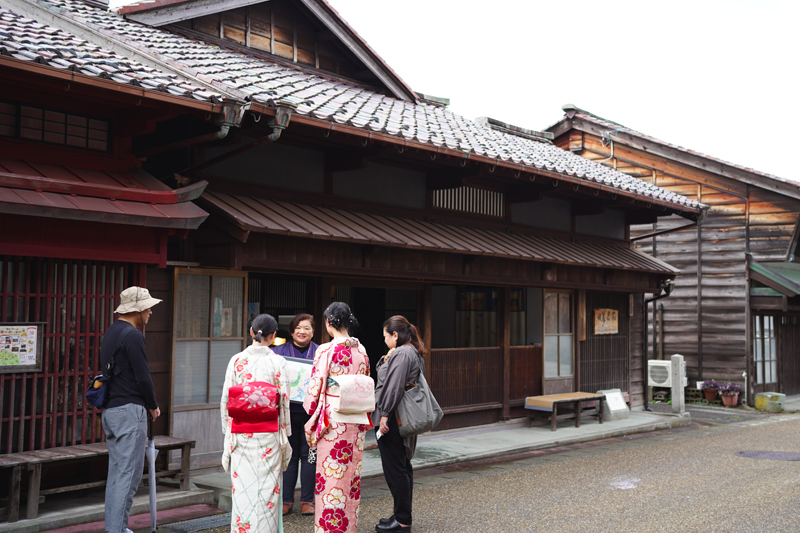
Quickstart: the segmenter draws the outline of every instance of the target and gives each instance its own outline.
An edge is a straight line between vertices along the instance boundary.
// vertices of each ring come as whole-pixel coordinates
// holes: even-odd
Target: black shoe
[[[395,519],[394,515],[390,516],[392,517],[386,518],[381,518],[378,523],[384,525],[389,523]]]
[[[377,533],[399,533],[404,532],[409,533],[411,530],[411,526],[405,527],[401,526],[399,522],[393,516],[388,523],[380,523],[374,527]]]

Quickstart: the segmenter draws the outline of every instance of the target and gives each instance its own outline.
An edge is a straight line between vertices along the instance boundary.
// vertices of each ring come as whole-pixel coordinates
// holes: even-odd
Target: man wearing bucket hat
[[[101,352],[101,365],[104,373],[110,378],[108,382],[107,402],[103,409],[102,420],[109,453],[109,463],[105,502],[105,530],[110,533],[126,533],[133,498],[143,474],[148,412],[154,421],[160,414],[148,365],[142,331],[152,315],[152,307],[162,301],[151,297],[147,289],[133,286],[126,289],[120,294],[120,304],[115,311],[120,318],[111,325],[104,335]],[[109,366],[113,359],[113,367]]]

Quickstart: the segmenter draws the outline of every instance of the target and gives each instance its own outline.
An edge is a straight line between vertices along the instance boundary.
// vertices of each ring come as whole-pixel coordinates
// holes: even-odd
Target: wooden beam
[[[511,369],[511,362],[510,347],[511,343],[510,334],[510,322],[511,318],[510,311],[510,293],[511,289],[507,287],[498,288],[498,318],[499,322],[498,327],[498,336],[503,355],[503,392],[502,403],[503,401],[502,416],[503,420],[510,420],[510,407],[511,383],[510,379]]]

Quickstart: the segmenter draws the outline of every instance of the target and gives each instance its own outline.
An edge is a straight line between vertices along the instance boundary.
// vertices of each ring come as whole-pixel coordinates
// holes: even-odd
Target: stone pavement
[[[690,418],[664,414],[633,411],[626,420],[616,420],[600,424],[595,417],[581,417],[581,428],[575,428],[573,420],[561,421],[556,432],[550,431],[549,423],[536,423],[530,428],[525,427],[524,419],[467,429],[441,431],[419,438],[416,453],[412,463],[415,469],[424,469],[468,461],[472,461],[553,447],[676,427],[690,424]],[[222,509],[230,510],[230,473],[220,472],[210,474],[193,476],[192,480],[199,488],[213,490]],[[379,453],[374,444],[374,431],[369,431],[362,469],[362,479],[383,476]]]

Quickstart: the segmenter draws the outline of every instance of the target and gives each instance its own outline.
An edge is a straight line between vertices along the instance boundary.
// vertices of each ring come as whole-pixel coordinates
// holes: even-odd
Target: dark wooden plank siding
[[[173,314],[173,268],[165,268],[147,267],[147,287],[153,297],[163,301],[153,308],[153,313],[146,327],[146,346],[148,362],[156,393],[156,398],[162,413],[154,425],[154,435],[169,435],[170,382],[172,358]]]
[[[629,363],[629,320],[628,316],[629,294],[586,291],[586,340],[580,342],[580,390],[586,392],[617,388],[624,392],[628,392]],[[617,334],[609,335],[595,335],[593,324],[595,309],[613,309],[619,312],[619,330]]]

